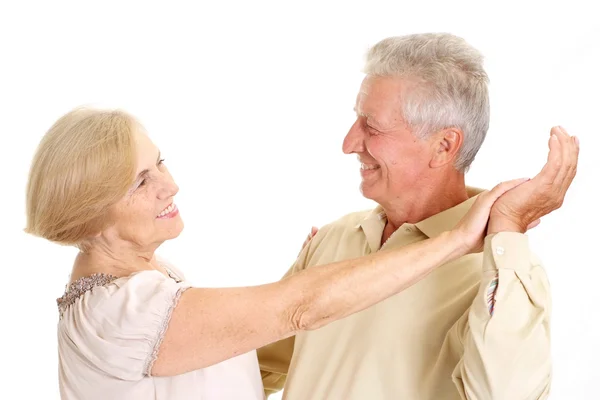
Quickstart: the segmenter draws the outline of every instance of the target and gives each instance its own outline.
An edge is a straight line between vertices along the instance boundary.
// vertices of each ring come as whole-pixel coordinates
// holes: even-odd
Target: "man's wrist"
[[[488,229],[487,234],[489,235],[501,232],[512,232],[525,233],[527,230],[527,228],[522,226],[522,225],[510,220],[502,218],[503,219],[490,219],[488,225]]]

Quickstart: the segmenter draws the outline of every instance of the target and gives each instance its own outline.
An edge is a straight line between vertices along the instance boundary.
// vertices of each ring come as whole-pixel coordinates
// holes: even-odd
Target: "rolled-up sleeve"
[[[551,377],[550,326],[551,300],[549,284],[544,268],[530,250],[528,237],[524,233],[502,232],[487,237],[484,246],[482,280],[478,293],[471,306],[465,328],[460,335],[464,350],[463,355],[453,374],[453,380],[462,398],[471,400],[496,399],[516,400],[545,399],[549,393]]]

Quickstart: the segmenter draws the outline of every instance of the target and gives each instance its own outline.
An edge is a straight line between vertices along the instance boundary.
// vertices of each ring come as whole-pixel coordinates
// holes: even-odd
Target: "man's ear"
[[[444,166],[455,161],[458,152],[462,145],[464,138],[462,130],[455,128],[444,128],[433,135],[431,143],[431,158],[429,166],[432,168],[436,168]]]

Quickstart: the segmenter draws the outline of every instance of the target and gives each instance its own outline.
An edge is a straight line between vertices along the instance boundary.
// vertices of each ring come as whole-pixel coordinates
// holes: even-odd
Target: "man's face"
[[[382,205],[394,203],[398,198],[417,195],[429,168],[432,147],[430,141],[417,138],[404,120],[402,114],[402,94],[411,89],[410,82],[400,78],[367,76],[363,81],[357,99],[355,109],[357,118],[344,139],[343,150],[345,154],[356,153],[361,164],[361,191],[365,197],[373,200]]]

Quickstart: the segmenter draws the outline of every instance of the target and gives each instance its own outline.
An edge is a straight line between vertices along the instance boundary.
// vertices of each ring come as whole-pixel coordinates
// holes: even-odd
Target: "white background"
[[[468,184],[488,188],[502,180],[534,175],[546,160],[549,129],[558,123],[581,138],[580,170],[562,208],[545,219],[531,234],[534,249],[546,263],[553,290],[553,340],[554,374],[552,399],[594,399],[600,376],[599,273],[596,198],[600,174],[597,166],[600,52],[598,16],[586,2],[471,2],[339,1],[264,2],[260,1],[146,2],[3,2],[0,11],[0,130],[3,160],[0,236],[3,261],[0,398],[58,398],[56,340],[57,307],[54,300],[62,294],[75,251],[24,235],[24,191],[29,163],[39,139],[60,115],[81,104],[122,107],[140,118],[161,150],[181,189],[177,202],[187,226],[180,238],[163,246],[161,254],[179,265],[195,284],[209,286],[253,285],[277,280],[294,260],[311,225],[321,226],[349,212],[373,206],[358,193],[359,175],[356,157],[341,154],[341,141],[354,119],[352,108],[362,76],[360,71],[366,48],[384,37],[418,32],[445,31],[460,35],[484,53],[491,84],[492,119],[488,137],[468,176]]]

